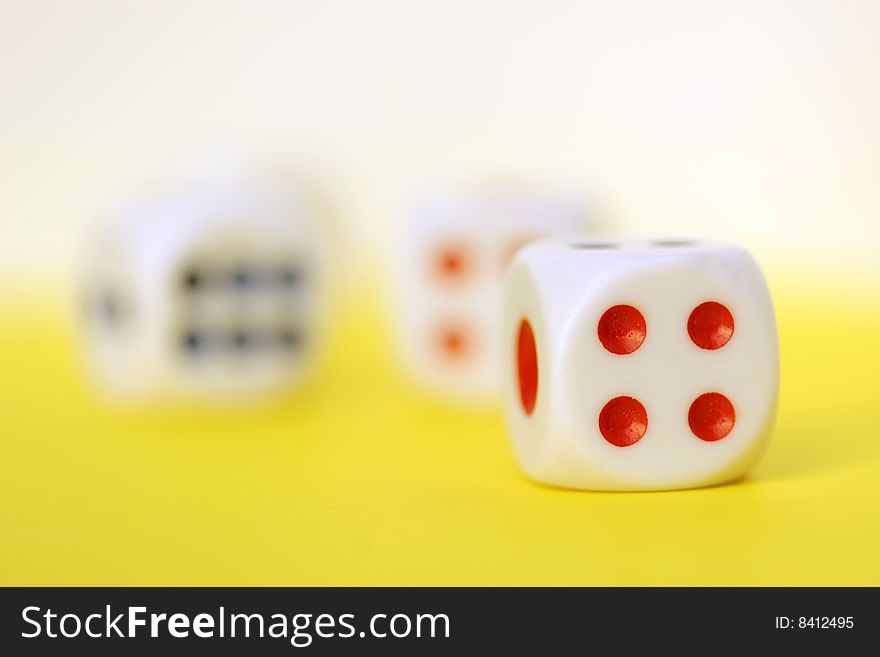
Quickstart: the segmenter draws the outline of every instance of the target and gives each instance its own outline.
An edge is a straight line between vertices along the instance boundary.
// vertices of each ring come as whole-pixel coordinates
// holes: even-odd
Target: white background
[[[855,279],[880,272],[880,2],[767,0],[727,2],[671,1],[327,1],[1,1],[0,23],[0,273],[16,287],[24,281],[65,279],[74,248],[102,207],[182,163],[214,153],[248,151],[289,156],[329,185],[365,263],[379,250],[408,199],[434,179],[521,174],[591,189],[629,232],[698,234],[744,240],[774,273],[802,271],[814,276]]]

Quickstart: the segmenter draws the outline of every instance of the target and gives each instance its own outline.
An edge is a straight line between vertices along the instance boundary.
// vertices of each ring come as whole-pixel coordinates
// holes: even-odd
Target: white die
[[[692,241],[594,242],[547,241],[528,246],[516,256],[506,281],[503,306],[506,417],[516,457],[524,471],[534,479],[559,486],[599,490],[652,490],[705,486],[734,480],[744,475],[762,453],[770,436],[778,398],[778,344],[773,306],[760,268],[745,250],[735,245]]]
[[[321,338],[327,290],[326,252],[328,245],[322,213],[303,195],[251,182],[217,184],[201,184],[134,201],[113,214],[91,243],[83,282],[86,355],[102,388],[112,397],[131,402],[176,401],[222,402],[258,398],[286,391],[302,382],[312,368]]]
[[[571,234],[582,234],[592,226],[592,220],[580,200],[566,194],[513,186],[473,186],[442,191],[424,200],[407,217],[403,228],[395,275],[397,290],[396,321],[404,359],[414,377],[433,391],[452,398],[483,403],[497,397],[499,390],[498,320],[503,274],[517,249],[534,239]]]

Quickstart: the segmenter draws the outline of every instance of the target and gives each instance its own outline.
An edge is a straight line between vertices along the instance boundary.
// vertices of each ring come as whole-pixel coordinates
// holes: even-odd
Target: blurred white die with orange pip
[[[463,400],[484,402],[497,396],[499,390],[498,317],[503,274],[511,258],[521,246],[538,238],[583,233],[594,225],[582,200],[570,194],[522,186],[500,185],[465,187],[441,191],[425,199],[407,216],[403,229],[396,272],[397,296],[396,318],[399,338],[406,363],[417,380],[442,395]]]

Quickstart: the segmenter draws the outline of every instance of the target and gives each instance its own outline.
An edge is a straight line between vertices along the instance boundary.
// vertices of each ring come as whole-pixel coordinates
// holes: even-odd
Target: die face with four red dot
[[[531,245],[517,255],[506,282],[503,306],[503,339],[508,342],[505,378],[507,419],[517,459],[527,474],[540,481],[561,486],[602,490],[659,490],[712,485],[742,477],[762,453],[770,434],[778,395],[778,349],[774,312],[762,273],[750,255],[739,246],[707,242],[603,242],[601,248],[591,248],[591,242],[547,241]]]
[[[581,233],[589,228],[591,220],[581,201],[564,193],[513,184],[472,186],[441,190],[423,200],[408,214],[402,227],[397,268],[392,277],[395,284],[397,339],[406,365],[415,379],[442,396],[458,400],[484,402],[497,400],[499,379],[498,318],[503,275],[513,256],[524,244],[542,237]]]

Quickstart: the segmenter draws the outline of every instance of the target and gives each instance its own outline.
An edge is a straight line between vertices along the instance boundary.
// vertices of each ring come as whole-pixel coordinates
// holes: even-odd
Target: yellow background
[[[414,392],[393,366],[384,321],[369,298],[349,307],[325,370],[304,396],[258,411],[126,413],[104,409],[83,384],[62,303],[7,307],[0,332],[2,418],[0,422],[0,584],[33,585],[445,585],[880,585],[880,441],[877,375],[880,368],[880,289],[866,284],[862,290],[790,286],[776,290],[782,349],[782,394],[777,429],[768,452],[751,477],[736,484],[707,489],[661,493],[593,493],[551,489],[525,480],[513,463],[500,413],[455,410]]]

